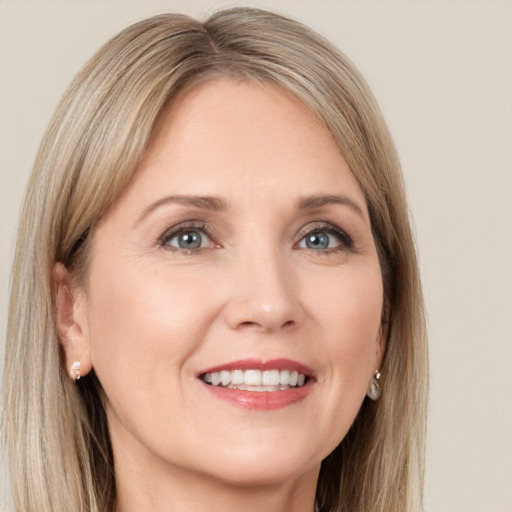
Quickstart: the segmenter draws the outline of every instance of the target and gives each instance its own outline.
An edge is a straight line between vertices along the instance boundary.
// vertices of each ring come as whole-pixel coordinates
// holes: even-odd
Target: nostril
[[[259,327],[259,324],[255,322],[245,321],[246,322],[241,322],[238,326],[238,328],[244,329],[247,328],[255,328]]]
[[[245,322],[240,322],[237,327],[239,329],[245,330],[243,329],[251,330],[253,329],[258,330],[264,329],[266,330],[265,326],[257,322],[247,321],[243,321]],[[295,326],[297,324],[294,320],[290,320],[285,322],[281,325],[281,328],[291,328]]]

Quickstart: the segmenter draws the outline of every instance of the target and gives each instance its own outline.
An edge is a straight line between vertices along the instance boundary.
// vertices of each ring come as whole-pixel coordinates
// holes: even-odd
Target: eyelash
[[[354,249],[354,241],[348,233],[342,229],[332,224],[324,222],[306,226],[304,229],[299,232],[298,239],[295,246],[304,240],[306,236],[313,235],[317,233],[323,233],[333,235],[338,238],[340,242],[338,246],[323,250],[309,249],[309,252],[320,256],[333,254],[344,251],[349,251]]]
[[[165,231],[163,235],[158,240],[160,245],[166,249],[184,255],[193,255],[198,254],[205,248],[191,249],[180,248],[169,245],[169,241],[178,236],[189,231],[197,231],[205,233],[212,242],[216,238],[215,234],[204,221],[191,221],[186,223],[174,226]]]
[[[328,255],[344,251],[349,251],[354,249],[354,241],[350,235],[340,228],[332,224],[326,223],[318,223],[313,225],[309,225],[301,230],[298,235],[294,247],[304,240],[306,236],[318,233],[323,233],[333,235],[338,238],[340,242],[338,246],[324,250],[312,249],[305,249],[309,252],[318,255]],[[159,244],[166,249],[184,255],[195,255],[201,253],[205,248],[190,249],[180,248],[169,245],[169,241],[178,236],[189,231],[197,231],[205,233],[210,240],[218,247],[221,247],[214,242],[216,235],[206,223],[202,221],[191,221],[178,226],[174,226],[165,231],[158,240]]]

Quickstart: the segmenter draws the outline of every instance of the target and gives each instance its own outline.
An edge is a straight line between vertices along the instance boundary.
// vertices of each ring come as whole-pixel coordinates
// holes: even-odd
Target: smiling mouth
[[[235,369],[233,370],[225,370],[203,373],[199,378],[208,385],[224,388],[258,392],[273,392],[301,388],[307,383],[309,378],[306,374],[293,370],[284,370],[272,369],[268,370],[250,369]]]

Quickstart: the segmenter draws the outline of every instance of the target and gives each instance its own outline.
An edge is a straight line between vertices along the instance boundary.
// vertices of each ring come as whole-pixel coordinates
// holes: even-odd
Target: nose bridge
[[[251,247],[241,251],[237,259],[232,278],[233,282],[232,294],[226,308],[226,318],[230,327],[236,329],[244,328],[261,331],[274,331],[281,328],[289,328],[296,325],[300,322],[302,310],[299,303],[297,285],[291,261],[279,247],[268,240],[264,241],[260,240],[254,242]]]

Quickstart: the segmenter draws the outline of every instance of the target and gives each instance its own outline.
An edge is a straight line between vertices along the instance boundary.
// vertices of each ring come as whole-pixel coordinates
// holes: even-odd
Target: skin
[[[69,367],[80,359],[82,376],[94,368],[102,384],[114,452],[118,490],[117,512],[146,510],[173,511],[312,511],[320,463],[345,436],[361,405],[372,374],[379,366],[384,348],[381,318],[383,289],[379,264],[363,193],[328,131],[301,102],[275,86],[224,79],[202,84],[176,98],[159,119],[133,181],[94,230],[86,287],[73,289],[68,271],[60,264],[55,267],[59,329]],[[246,358],[294,360],[313,369],[311,390],[304,400],[272,410],[249,409],[219,400],[198,377],[200,370]],[[226,207],[218,210],[164,199],[174,195],[219,197]],[[198,250],[180,249],[176,232],[184,227],[204,238]],[[319,249],[307,247],[307,233],[327,236],[328,245]],[[298,203],[314,196],[343,196],[343,201],[310,201],[299,210]],[[331,231],[335,228],[343,230],[343,237]]]

